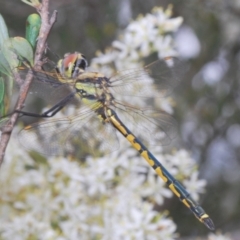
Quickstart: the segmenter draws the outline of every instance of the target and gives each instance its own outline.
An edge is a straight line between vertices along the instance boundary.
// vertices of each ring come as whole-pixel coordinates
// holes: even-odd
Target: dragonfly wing
[[[29,89],[29,93],[28,96],[38,97],[49,103],[53,104],[56,103],[62,99],[72,91],[71,86],[73,85],[74,81],[75,80],[68,80],[62,77],[58,74],[54,72],[37,71],[33,69],[25,68],[20,68],[19,72],[23,79],[26,76],[27,72],[31,72],[33,75],[33,80],[31,85]]]
[[[85,156],[89,154],[95,156],[99,156],[103,154],[109,153],[117,149],[118,145],[118,141],[115,132],[110,124],[106,123],[103,124],[97,117],[95,112],[91,108],[83,107],[72,116],[39,122],[26,127],[20,131],[19,136],[20,143],[29,151],[35,151],[45,156],[49,156],[69,154],[73,154],[76,156]]]
[[[85,129],[81,133],[81,137],[83,141],[88,143],[88,147],[92,156],[97,157],[108,154],[118,149],[119,145],[119,143],[118,138],[117,138],[115,129],[113,128],[111,124],[107,123],[103,123],[98,120],[100,119],[93,119],[96,121],[92,121],[91,124],[85,124]]]
[[[75,124],[76,126],[75,116],[68,116],[70,117],[57,118],[53,120],[43,120],[37,123],[35,123],[26,127],[19,132],[19,140],[22,145],[29,151],[35,151],[40,153],[45,156],[58,155],[62,155],[66,150],[66,143],[70,136],[72,129],[76,129]],[[88,111],[82,112],[81,117],[81,122],[78,123],[78,128],[81,128],[93,115],[92,111]]]
[[[147,145],[167,145],[176,137],[177,133],[177,124],[174,118],[173,118],[168,114],[164,112],[159,110],[147,109],[139,109],[135,107],[128,105],[116,104],[116,111],[119,117],[128,128],[143,142]]]
[[[150,98],[148,97],[164,96],[168,95],[172,90],[175,87],[179,84],[187,69],[187,64],[177,58],[171,57],[162,60],[158,60],[143,68],[126,70],[119,73],[110,79],[110,85],[115,92],[126,96],[132,96]]]

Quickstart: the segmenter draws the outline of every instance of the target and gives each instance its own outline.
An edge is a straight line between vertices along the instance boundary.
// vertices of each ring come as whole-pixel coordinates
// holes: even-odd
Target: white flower
[[[119,38],[118,40],[113,41],[111,50],[107,49],[105,55],[98,52],[98,57],[92,60],[92,66],[97,67],[97,65],[104,65],[113,63],[117,70],[122,70],[127,68],[131,68],[131,62],[140,62],[139,59],[146,57],[150,55],[155,52],[157,52],[160,59],[167,56],[176,56],[177,54],[174,49],[173,38],[169,33],[174,32],[179,28],[182,23],[183,19],[181,17],[175,18],[170,18],[172,14],[171,6],[169,6],[165,12],[162,8],[153,8],[152,14],[148,14],[145,16],[141,16],[135,21],[131,22]],[[141,66],[139,63],[139,67]]]
[[[204,188],[206,185],[206,180],[199,180],[198,177],[199,172],[196,172],[192,173],[189,180],[184,180],[183,183],[186,188],[191,194],[192,198],[197,201],[199,198],[199,193],[204,193]]]
[[[162,205],[164,201],[164,198],[168,198],[172,197],[173,194],[171,190],[167,188],[163,180],[159,177],[156,178],[153,173],[155,171],[152,171],[152,173],[149,173],[145,183],[142,187],[143,187],[143,190],[141,192],[142,196],[145,197],[149,197],[154,196],[154,200],[155,200],[157,204]],[[144,185],[146,185],[148,186],[144,186]]]
[[[183,21],[183,18],[181,17],[174,18],[170,18],[172,14],[172,6],[169,6],[164,12],[162,8],[155,8],[153,9],[153,13],[155,16],[157,21],[157,25],[159,25],[159,28],[164,32],[173,32],[177,30],[181,25]]]
[[[160,59],[166,57],[170,56],[172,57],[177,56],[177,53],[175,49],[174,51],[173,45],[173,41],[172,37],[167,35],[168,36],[161,36],[161,35],[155,38],[157,39],[154,42],[154,49],[158,52],[158,56]]]
[[[207,240],[231,240],[232,238],[226,234],[222,235],[222,234],[218,232],[219,233],[213,234],[215,233],[210,233],[208,236]]]

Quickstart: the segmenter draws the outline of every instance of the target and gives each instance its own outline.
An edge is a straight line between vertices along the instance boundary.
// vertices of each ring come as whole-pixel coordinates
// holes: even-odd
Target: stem
[[[41,65],[41,60],[46,47],[46,41],[50,31],[52,27],[56,20],[57,12],[58,11],[54,11],[50,19],[49,18],[49,11],[48,13],[49,5],[49,0],[42,0],[42,4],[38,6],[37,10],[41,16],[42,22],[39,34],[38,41],[35,54],[34,62],[34,66],[32,66],[36,69],[39,69]],[[2,163],[5,155],[6,148],[10,138],[13,128],[16,123],[18,117],[18,113],[16,111],[10,118],[7,124],[3,127],[2,132],[0,143],[0,168]],[[29,72],[26,77],[26,79],[20,89],[19,97],[16,104],[16,110],[21,110],[22,107],[27,96],[28,91],[33,78],[32,74],[33,73]]]

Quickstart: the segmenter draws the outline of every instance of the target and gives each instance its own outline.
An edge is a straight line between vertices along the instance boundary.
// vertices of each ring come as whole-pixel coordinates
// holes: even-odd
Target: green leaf
[[[0,79],[0,105],[3,101],[4,97],[4,91],[5,89],[4,84],[4,80],[1,76]]]
[[[41,19],[39,15],[37,14],[32,14],[28,16],[26,23],[26,38],[29,42],[33,48],[35,48],[37,39],[39,34],[40,26],[41,28]]]
[[[11,76],[12,74],[11,68],[9,64],[8,63],[8,62],[4,56],[4,55],[1,51],[0,54],[0,73],[2,73],[8,76]]]
[[[1,14],[0,15],[0,49],[2,44],[6,39],[7,39],[9,38],[8,31],[7,27],[3,18]]]
[[[28,61],[32,66],[33,62],[33,52],[32,48],[30,44],[25,38],[19,37],[13,37],[15,38],[10,38],[4,41],[2,47],[0,55],[0,69],[4,74],[9,75],[8,73],[11,73],[16,68],[20,65],[20,61],[23,59]]]
[[[0,117],[5,116],[9,108],[11,98],[10,97],[12,94],[12,89],[11,82],[9,81],[5,81],[3,77],[0,77]],[[2,122],[2,119],[0,119],[1,120],[0,122]]]
[[[4,69],[11,74],[11,73],[13,70],[15,68],[19,66],[19,60],[16,53],[12,50],[14,50],[12,43],[12,39],[10,38],[6,40],[5,40],[2,45],[1,52],[1,65],[6,68]]]
[[[4,80],[1,76],[0,78],[0,116],[6,115],[5,114],[5,110],[4,101],[5,89],[5,85]]]
[[[25,38],[19,37],[15,37],[10,39],[12,47],[13,47],[14,51],[18,56],[23,57],[23,58],[28,60],[31,65],[33,65],[33,50],[30,44]]]
[[[30,44],[25,38],[19,37],[13,37],[15,38],[10,38],[5,40],[2,45],[0,55],[0,73],[2,73],[8,76],[9,77],[11,77],[13,72],[18,70],[16,69],[18,68],[22,60],[28,61],[32,66],[33,62],[33,52],[32,48]]]
[[[8,110],[10,101],[11,99],[13,84],[13,72],[17,71],[19,66],[22,61],[28,61],[30,65],[31,64],[33,63],[33,52],[32,48],[30,44],[26,39],[19,37],[13,37],[15,38],[11,38],[4,40],[4,41],[1,48],[0,57],[0,73],[2,73],[2,77],[0,79],[0,113],[1,115],[5,115]],[[1,119],[0,124],[0,125],[3,123]]]

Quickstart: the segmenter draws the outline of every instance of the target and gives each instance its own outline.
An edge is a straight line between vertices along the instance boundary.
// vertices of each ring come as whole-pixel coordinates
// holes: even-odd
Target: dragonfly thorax
[[[98,78],[86,78],[82,81],[83,80],[77,80],[75,83],[75,88],[80,97],[86,101],[91,102],[95,101],[96,102],[101,103],[102,106],[108,107],[112,105],[114,101],[114,97],[110,91],[107,86],[108,82],[105,81],[106,80],[108,81],[108,79],[101,78],[100,82]],[[95,73],[89,73],[90,75]]]

